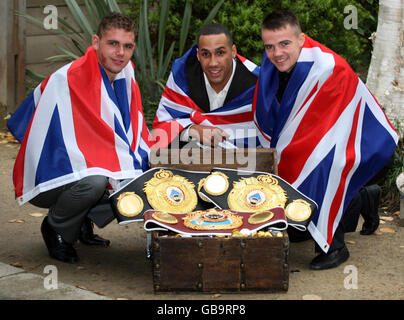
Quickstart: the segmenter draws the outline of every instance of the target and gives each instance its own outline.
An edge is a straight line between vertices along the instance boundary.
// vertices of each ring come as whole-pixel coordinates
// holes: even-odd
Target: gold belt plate
[[[272,177],[272,175],[261,175],[257,177],[242,178],[238,181],[234,183],[233,188],[229,194],[227,200],[229,208],[234,211],[257,212],[271,209],[278,206],[283,207],[287,200],[286,190],[279,186],[276,178]]]
[[[154,174],[153,178],[146,182],[143,189],[146,194],[149,203],[153,209],[177,214],[186,213],[193,211],[197,205],[198,200],[194,184],[184,177],[178,175],[174,175],[170,170],[161,169]]]

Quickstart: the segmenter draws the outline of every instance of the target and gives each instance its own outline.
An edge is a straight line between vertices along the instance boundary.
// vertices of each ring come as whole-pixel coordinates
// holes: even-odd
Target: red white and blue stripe
[[[309,230],[315,240],[324,251],[328,251],[335,231],[344,212],[354,195],[383,167],[394,151],[398,141],[398,136],[382,109],[365,85],[342,58],[329,49],[307,37],[280,104],[275,96],[278,86],[278,71],[264,54],[254,103],[255,111],[255,120],[262,132],[271,143],[271,147],[276,148],[278,153],[278,174],[300,191],[318,203],[319,208],[309,226]]]
[[[148,169],[149,133],[144,118],[139,88],[135,78],[134,67],[131,61],[116,77],[112,87],[104,70],[98,62],[94,48],[90,47],[84,56],[61,68],[44,80],[22,104],[8,121],[9,129],[21,144],[13,170],[13,181],[18,202],[22,204],[30,200],[40,193],[78,180],[89,175],[103,175],[109,177],[112,185],[119,180],[133,178]]]
[[[192,124],[218,127],[227,132],[230,136],[228,141],[238,147],[256,147],[269,146],[269,144],[259,131],[254,122],[254,114],[252,108],[252,103],[254,94],[255,86],[253,86],[221,107],[211,112],[204,112],[189,96],[189,89],[185,69],[187,59],[191,56],[196,56],[197,52],[197,46],[193,46],[183,57],[175,60],[160,101],[153,124],[153,134],[157,142],[152,148],[163,148],[170,144],[183,129]],[[251,72],[258,76],[259,67],[244,57],[237,55],[237,57],[246,67]]]

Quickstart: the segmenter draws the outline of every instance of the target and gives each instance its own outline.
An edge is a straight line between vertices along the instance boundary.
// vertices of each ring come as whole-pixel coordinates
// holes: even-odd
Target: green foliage
[[[226,25],[232,33],[233,39],[237,47],[238,53],[249,59],[258,65],[260,65],[262,60],[263,48],[261,40],[261,24],[264,18],[264,13],[262,9],[267,7],[268,1],[259,0],[255,1],[243,0],[238,1],[226,1],[222,10],[218,13],[217,22]]]
[[[402,126],[400,125],[400,121],[396,120],[394,124],[395,128],[397,128],[398,132],[400,138],[394,154],[394,161],[392,166],[385,177],[381,183],[382,193],[382,199],[383,205],[390,207],[391,211],[399,210],[400,196],[399,192],[396,185],[396,179],[398,175],[404,172],[404,143]]]
[[[221,23],[227,26],[232,33],[238,52],[259,65],[261,62],[263,51],[260,34],[262,19],[270,12],[276,9],[287,9],[295,13],[300,21],[304,32],[311,37],[325,45],[346,59],[353,69],[359,73],[362,77],[366,75],[371,56],[372,44],[368,37],[376,30],[377,24],[378,1],[374,0],[245,0],[226,0],[215,17],[214,22]],[[212,1],[203,0],[201,1],[192,1],[192,22],[189,27],[189,35],[185,43],[185,50],[194,44],[199,31],[212,6]],[[166,40],[169,44],[177,39],[183,20],[184,9],[188,0],[170,0],[170,13],[167,20],[166,33]],[[156,39],[159,22],[159,0],[154,0],[150,2],[151,11],[149,16],[150,32],[151,39]],[[344,13],[344,9],[348,4],[357,7],[358,17],[358,29],[348,30],[344,28],[344,20],[350,13]],[[130,3],[128,13],[136,15],[141,0],[125,0]],[[173,54],[174,58],[180,56],[183,52],[176,47]]]
[[[367,72],[371,57],[372,44],[369,38],[374,31],[376,31],[377,25],[378,1],[360,0],[308,0],[304,1],[282,0],[273,8],[279,8],[288,9],[295,13],[299,19],[303,30],[306,34],[333,50],[347,60],[354,70],[361,74]],[[344,8],[349,5],[355,6],[358,14],[358,29],[346,29],[344,26],[344,21],[351,12],[344,13]]]

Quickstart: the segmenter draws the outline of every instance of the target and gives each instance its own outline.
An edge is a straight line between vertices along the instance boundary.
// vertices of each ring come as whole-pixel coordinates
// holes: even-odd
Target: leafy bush
[[[370,38],[371,34],[376,31],[377,25],[378,1],[368,0],[311,0],[304,1],[282,0],[277,7],[282,8],[288,8],[297,15],[302,26],[303,31],[311,37],[325,45],[343,57],[362,78],[366,76],[371,57],[372,45]],[[357,9],[358,19],[358,29],[351,29],[349,30],[344,27],[344,21],[349,13],[344,13],[344,8],[349,5],[353,5]]]
[[[404,146],[403,131],[399,128],[402,128],[402,125],[400,125],[399,120],[396,120],[393,127],[398,128],[398,133],[400,138],[394,154],[394,161],[392,166],[384,178],[380,183],[382,191],[382,196],[381,194],[382,201],[382,205],[387,207],[391,213],[392,212],[399,210],[400,202],[400,195],[396,185],[396,179],[398,175],[404,172]]]
[[[260,65],[263,51],[260,35],[261,23],[266,14],[276,9],[287,9],[295,13],[301,22],[303,31],[311,37],[327,46],[345,58],[352,67],[361,75],[366,75],[371,56],[372,44],[369,38],[376,29],[377,23],[378,1],[374,0],[302,0],[298,1],[292,0],[226,0],[213,21],[227,26],[231,31],[239,53]],[[212,6],[212,1],[192,1],[192,22],[189,29],[189,35],[186,42],[186,49],[194,44],[197,34]],[[177,38],[181,26],[184,9],[187,0],[170,0],[170,14],[167,20],[166,38],[169,43]],[[347,5],[353,5],[357,8],[358,16],[358,29],[348,30],[344,28],[344,19],[349,15],[343,11]],[[153,0],[151,4],[152,9],[149,18],[150,30],[152,39],[157,39],[157,33],[159,21],[159,1]],[[127,13],[136,19],[141,0],[124,0],[130,4]],[[173,56],[178,57],[181,53],[175,48]]]

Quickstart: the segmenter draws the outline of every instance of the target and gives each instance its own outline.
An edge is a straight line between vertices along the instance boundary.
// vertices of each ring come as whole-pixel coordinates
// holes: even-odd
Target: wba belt
[[[175,228],[168,221],[174,221],[173,217],[180,215],[184,218],[191,213],[198,212],[202,215],[198,219],[208,223],[205,218],[210,216],[208,209],[216,208],[229,211],[228,217],[232,218],[232,212],[261,213],[261,218],[266,215],[261,212],[268,212],[275,208],[281,208],[285,215],[285,221],[290,225],[300,230],[306,230],[317,208],[317,204],[312,200],[304,195],[278,176],[264,172],[254,172],[220,168],[215,168],[210,172],[200,172],[161,167],[151,169],[131,181],[109,197],[116,217],[120,225],[135,221],[145,221],[147,211],[151,210],[155,217],[160,217],[160,220],[153,218],[148,214],[147,219],[157,221],[157,224],[165,223],[169,225],[171,229]],[[193,225],[185,221],[184,226],[191,230]],[[206,228],[198,225],[195,230],[202,230],[206,232]],[[164,216],[169,220],[164,222]]]
[[[278,176],[264,172],[258,172],[246,171],[223,168],[214,168],[208,177],[206,177],[202,187],[200,189],[200,196],[210,200],[217,208],[240,211],[257,212],[270,209],[278,206],[284,208],[288,224],[301,231],[305,231],[318,207],[314,201],[300,192],[287,182]]]
[[[175,214],[153,210],[146,211],[144,217],[144,227],[146,231],[169,230],[179,234],[192,236],[215,235],[221,235],[226,236],[233,235],[238,231],[245,235],[251,235],[255,232],[266,227],[279,231],[287,228],[287,224],[283,208],[277,207],[270,210],[264,211],[258,213],[246,212],[239,212],[214,208],[205,210],[196,211],[185,214]]]
[[[210,172],[202,172],[190,171],[168,168],[159,168],[152,168],[134,179],[110,196],[110,200],[114,210],[115,216],[120,224],[124,224],[136,221],[143,221],[144,212],[151,209],[174,213],[187,213],[196,210],[202,210],[213,207],[212,203],[204,201],[198,196],[196,187],[199,181],[208,175]]]

